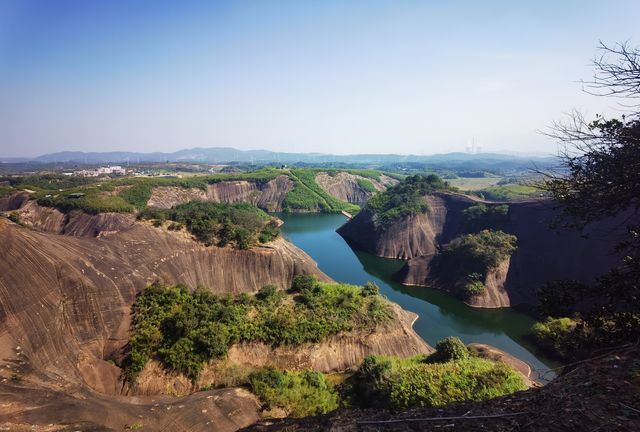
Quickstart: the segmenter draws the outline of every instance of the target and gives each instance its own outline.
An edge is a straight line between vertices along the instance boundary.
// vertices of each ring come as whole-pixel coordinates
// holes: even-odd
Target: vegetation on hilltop
[[[138,296],[133,308],[134,314],[129,346],[130,350],[126,372],[128,379],[133,380],[151,357],[157,357],[166,367],[196,379],[205,361],[225,357],[230,345],[241,342],[261,342],[273,345],[297,345],[307,342],[319,342],[340,332],[369,329],[390,319],[394,315],[388,303],[373,289],[344,284],[323,283],[311,276],[297,276],[288,295],[272,286],[265,286],[257,294],[219,297],[204,289],[192,293],[184,286],[167,287],[157,284],[151,285]]]
[[[88,213],[95,214],[105,212],[132,212],[145,209],[148,201],[151,197],[155,187],[172,186],[187,188],[198,188],[206,191],[208,185],[224,181],[244,180],[263,184],[277,177],[282,171],[272,168],[265,168],[257,171],[233,174],[214,174],[181,178],[173,177],[132,177],[112,179],[104,179],[100,182],[80,177],[64,177],[70,179],[77,179],[87,182],[81,185],[70,186],[62,191],[57,188],[45,187],[48,183],[38,182],[39,187],[34,189],[37,193],[38,203],[42,205],[55,207],[66,213],[74,209],[80,209]],[[21,179],[17,185],[23,184]]]
[[[476,204],[465,209],[461,212],[462,218],[462,229],[467,232],[474,232],[486,229],[498,229],[504,225],[508,218],[509,206],[505,204],[501,205],[494,205]]]
[[[389,188],[383,192],[379,192],[369,199],[367,203],[367,208],[374,213],[374,218],[376,225],[383,227],[387,226],[399,218],[419,213],[424,211],[429,207],[424,198],[425,195],[441,190],[449,189],[449,184],[434,174],[426,176],[416,175],[408,177],[396,185]]]
[[[458,293],[465,298],[469,298],[484,293],[484,280],[488,271],[496,268],[516,250],[517,237],[501,231],[485,229],[477,233],[461,235],[453,240],[444,247],[442,253],[437,256],[433,264],[439,268],[439,273],[453,285],[458,287]]]
[[[142,219],[164,222],[166,220],[174,222],[169,225],[169,229],[178,229],[183,225],[200,241],[207,245],[216,245],[222,247],[230,243],[241,249],[246,249],[258,243],[266,243],[276,238],[280,233],[277,221],[260,209],[250,204],[244,203],[233,204],[193,201],[175,207],[171,209],[162,209],[148,208],[142,211],[138,217]]]

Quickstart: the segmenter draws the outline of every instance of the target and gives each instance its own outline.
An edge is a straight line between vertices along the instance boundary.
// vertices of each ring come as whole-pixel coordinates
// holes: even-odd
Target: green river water
[[[311,214],[277,214],[285,222],[282,228],[284,236],[312,257],[324,273],[337,281],[360,285],[373,280],[380,288],[382,294],[405,309],[417,313],[419,318],[414,325],[415,331],[428,343],[433,346],[440,340],[451,335],[457,336],[467,343],[476,342],[489,344],[505,351],[527,362],[534,369],[534,375],[544,381],[552,377],[552,373],[545,370],[558,364],[537,352],[526,336],[535,320],[528,315],[509,308],[493,309],[479,309],[471,308],[443,291],[430,288],[404,286],[393,280],[392,275],[404,265],[404,261],[380,258],[364,252],[354,250],[334,231],[347,220],[343,215]]]

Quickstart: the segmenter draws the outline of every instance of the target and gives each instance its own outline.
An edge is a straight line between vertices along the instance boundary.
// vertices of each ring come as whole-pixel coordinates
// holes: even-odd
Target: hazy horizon
[[[197,147],[230,147],[240,149],[299,153],[352,154],[375,153],[424,155],[465,151],[473,140],[486,152],[555,154],[556,143],[536,132],[575,108],[591,117],[597,113],[618,113],[617,101],[584,94],[578,81],[591,79],[598,41],[640,43],[636,35],[640,4],[626,0],[611,1],[605,9],[595,1],[538,2],[527,4],[497,1],[436,4],[410,1],[298,2],[155,2],[20,1],[9,0],[0,4],[0,157],[30,157],[61,151],[96,151],[169,152]]]

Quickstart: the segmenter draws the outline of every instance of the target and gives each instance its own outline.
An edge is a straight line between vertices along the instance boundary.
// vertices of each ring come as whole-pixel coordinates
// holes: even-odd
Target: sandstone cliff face
[[[339,172],[333,175],[323,172],[317,174],[315,179],[319,186],[332,196],[340,200],[360,205],[364,205],[374,192],[369,191],[364,189],[359,185],[358,180],[365,180],[370,182],[377,191],[382,191],[390,186],[398,183],[398,181],[388,176],[380,175],[380,181],[345,172]]]
[[[511,301],[505,285],[510,266],[510,259],[506,258],[497,268],[488,270],[484,281],[485,288],[483,293],[466,300],[465,302],[471,306],[478,307],[488,308],[511,307]]]
[[[557,214],[553,203],[549,201],[510,203],[508,218],[503,230],[517,237],[517,249],[510,258],[509,263],[488,274],[485,282],[487,289],[483,295],[469,301],[470,305],[478,307],[500,307],[524,304],[534,305],[538,302],[535,293],[545,282],[559,279],[571,279],[586,282],[605,272],[619,260],[613,252],[615,244],[620,241],[624,228],[623,217],[592,224],[582,233],[570,231],[557,231],[549,228],[549,224]],[[439,275],[433,274],[431,262],[439,249],[462,232],[461,211],[478,202],[473,199],[455,194],[439,194],[430,199],[430,209],[424,213],[403,219],[384,230],[376,230],[370,213],[363,211],[337,231],[354,247],[384,257],[408,259],[407,266],[397,275],[403,283],[408,285],[431,286],[452,290],[452,288],[438,284]]]
[[[9,211],[16,210],[23,206],[29,199],[29,192],[17,192],[17,193],[1,198],[0,199],[0,211]]]
[[[285,175],[281,175],[262,185],[247,181],[225,181],[208,185],[206,191],[196,188],[166,187],[159,187],[154,189],[152,195],[147,204],[152,207],[163,208],[170,208],[176,205],[196,200],[227,203],[248,202],[268,211],[281,211],[285,195],[294,188],[294,183]]]
[[[130,309],[137,293],[149,283],[157,279],[170,283],[182,282],[193,288],[199,285],[206,286],[219,293],[255,291],[267,283],[287,288],[296,274],[311,273],[328,280],[305,253],[283,239],[245,251],[228,248],[205,247],[187,238],[183,234],[170,232],[141,223],[135,223],[127,229],[94,237],[78,237],[41,232],[21,227],[3,218],[0,222],[0,310],[1,371],[5,379],[18,376],[25,386],[70,394],[93,394],[91,389],[105,394],[118,395],[122,387],[118,369],[105,360],[118,356],[127,340],[130,320]],[[93,400],[87,406],[103,403]]]
[[[444,231],[447,215],[449,210],[443,198],[435,196],[425,198],[428,202],[429,208],[426,212],[401,219],[389,226],[382,229],[375,226],[372,213],[366,210],[362,211],[355,216],[353,220],[340,227],[337,232],[353,247],[369,252],[375,255],[388,258],[407,259],[419,256],[432,256],[437,252],[437,248]]]
[[[135,216],[131,214],[117,213],[102,213],[94,215],[88,214],[76,209],[65,215],[54,207],[44,207],[39,205],[33,200],[27,202],[17,211],[21,223],[34,230],[57,234],[62,234],[79,237],[94,237],[122,231],[131,228],[135,222]]]
[[[33,229],[22,227],[0,217],[0,332],[0,390],[7,403],[0,406],[0,422],[9,421],[12,427],[23,423],[54,424],[71,419],[91,427],[107,427],[119,430],[138,421],[145,426],[197,430],[234,430],[257,420],[259,406],[253,396],[234,389],[198,393],[181,399],[158,396],[144,398],[145,394],[187,394],[195,389],[188,381],[182,383],[175,377],[166,378],[166,371],[155,369],[147,383],[134,388],[123,387],[119,369],[109,360],[119,358],[128,338],[132,305],[138,292],[158,278],[168,284],[184,283],[191,287],[205,286],[217,293],[252,292],[267,284],[288,288],[296,274],[315,274],[322,280],[329,280],[305,253],[282,238],[262,246],[243,251],[230,248],[205,247],[182,232],[172,232],[133,220],[131,215],[108,214],[92,216],[81,214],[62,215],[33,203],[23,210]],[[293,358],[300,367],[310,364],[324,370],[341,369],[355,365],[368,353],[407,355],[428,351],[429,347],[410,329],[413,315],[396,308],[400,321],[380,331],[365,335],[343,335],[328,342],[296,350],[278,349],[257,345],[232,348],[233,357],[240,364],[275,364],[290,367]],[[107,416],[107,412],[119,412],[121,416]]]

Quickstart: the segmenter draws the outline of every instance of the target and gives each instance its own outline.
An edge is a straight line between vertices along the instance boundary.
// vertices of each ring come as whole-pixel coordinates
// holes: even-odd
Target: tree
[[[560,205],[561,217],[558,222],[565,227],[582,229],[589,223],[622,213],[626,218],[626,238],[618,244],[617,250],[622,256],[620,264],[591,285],[572,283],[554,283],[541,291],[541,309],[551,315],[556,315],[560,303],[565,312],[569,310],[577,311],[588,331],[584,344],[609,344],[638,339],[640,331],[640,227],[638,214],[640,205],[640,104],[634,102],[640,95],[640,50],[623,43],[611,47],[600,44],[601,55],[594,61],[596,72],[592,81],[584,83],[589,94],[622,98],[627,112],[618,119],[598,115],[590,122],[577,112],[571,115],[568,122],[554,124],[548,134],[563,145],[560,170],[544,173],[544,179],[538,186],[550,193]]]

